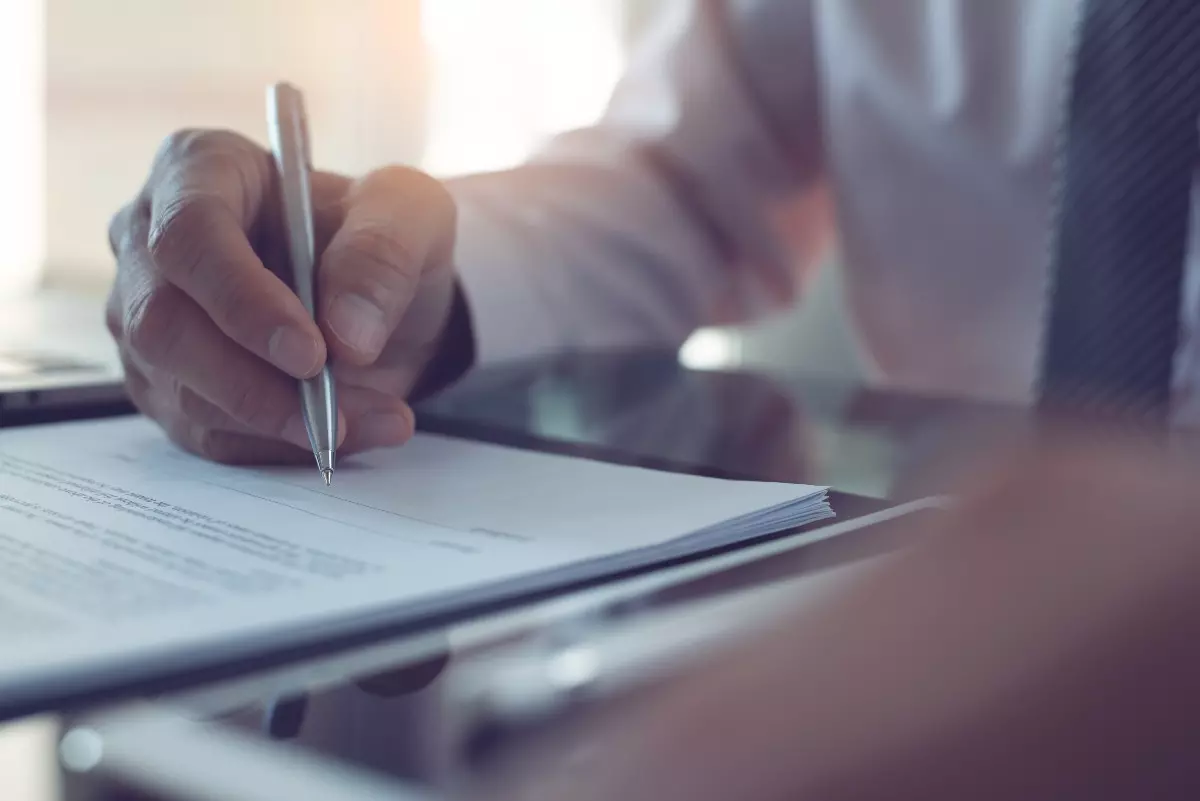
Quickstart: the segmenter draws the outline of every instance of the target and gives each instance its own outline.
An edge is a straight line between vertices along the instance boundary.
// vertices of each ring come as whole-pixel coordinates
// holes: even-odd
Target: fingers
[[[162,281],[147,263],[147,255],[135,250],[124,254],[124,268],[117,281],[121,299],[118,322],[120,335],[131,360],[139,364],[145,372],[162,374],[157,381],[179,395],[178,403],[185,404],[189,395],[182,394],[185,389],[214,405],[250,431],[300,444],[305,442],[294,382],[222,334],[212,319],[176,285]]]
[[[248,233],[268,195],[272,179],[267,153],[237,135],[221,132],[184,132],[168,139],[160,154],[144,204],[148,214],[145,240],[135,234],[123,239],[124,250],[145,246],[158,276],[180,289],[198,305],[222,333],[247,350],[295,377],[314,376],[326,359],[321,334],[292,290],[264,266],[248,240]],[[126,230],[136,229],[141,220],[127,220]]]
[[[126,362],[125,369],[127,391],[138,410],[158,423],[174,443],[183,449],[198,456],[225,464],[294,464],[312,456],[301,448],[281,441],[203,423],[184,414],[175,402],[175,396],[160,392],[133,363]],[[210,406],[209,419],[220,420],[224,415]],[[225,425],[236,426],[230,419],[224,418]]]
[[[250,141],[229,132],[190,132],[173,135],[162,147],[145,188],[134,201],[113,215],[108,234],[119,268],[106,311],[106,321],[125,361],[130,392],[140,409],[160,423],[183,448],[223,462],[277,461],[311,458],[295,380],[317,374],[327,358],[325,336],[291,290],[273,170],[268,154]],[[338,279],[330,284],[341,302],[356,296],[384,306],[385,327],[392,329],[411,298],[408,276],[421,288],[422,265],[436,255],[436,262],[448,264],[450,205],[438,183],[419,174],[396,170],[378,174],[361,183],[352,202],[344,203],[351,181],[328,173],[313,173],[314,224],[318,248],[328,247]],[[339,381],[344,453],[401,443],[413,434],[412,412],[401,399],[414,368],[397,363],[376,374]],[[422,210],[410,220],[395,216],[393,200]]]
[[[192,424],[181,418],[170,418],[163,426],[168,436],[176,445],[192,454],[211,461],[229,465],[298,465],[312,460],[312,452],[278,440]]]
[[[328,345],[335,357],[358,366],[374,363],[416,295],[428,271],[448,268],[454,228],[454,206],[442,184],[417,171],[394,167],[372,173],[353,187],[346,199],[344,223],[323,254],[320,267],[322,319]]]
[[[211,417],[192,415],[185,417],[171,417],[164,427],[181,447],[204,458],[227,464],[306,464],[312,462],[313,454],[307,439],[301,447],[275,439],[266,438],[244,431],[214,408]],[[413,414],[407,405],[402,402],[364,395],[357,391],[350,391],[339,413],[339,460],[369,450],[402,445],[412,437],[415,427]]]
[[[415,429],[415,417],[408,404],[394,396],[359,387],[347,387],[339,390],[339,408],[344,412],[345,422],[342,428],[345,440],[340,453],[351,454],[374,449],[402,445],[413,436]]]
[[[127,357],[124,363],[128,393],[139,411],[158,422],[176,444],[195,455],[225,464],[305,464],[312,460],[312,451],[305,432],[285,440],[264,436],[246,427],[188,388],[152,382],[143,368]],[[342,457],[378,448],[402,445],[412,436],[415,426],[414,415],[406,403],[370,390],[348,387],[339,392],[339,453]]]

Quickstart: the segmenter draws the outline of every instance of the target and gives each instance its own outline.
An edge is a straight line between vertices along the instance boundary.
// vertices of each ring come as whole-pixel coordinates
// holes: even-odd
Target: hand
[[[990,801],[1021,798],[1089,799],[1195,798],[1200,791],[1200,768],[1195,759],[1195,677],[1200,668],[1200,474],[1195,465],[1132,443],[1087,443],[1036,450],[971,473],[955,507],[927,528],[923,544],[816,593],[763,636],[736,643],[688,672],[586,720],[546,732],[526,749],[499,760],[474,797],[492,799],[743,799],[747,801],[836,798],[851,801],[968,798]]]
[[[455,218],[453,202],[441,184],[417,171],[394,167],[376,171],[357,181],[323,171],[312,174],[318,264],[319,320],[315,323],[283,279],[287,253],[270,154],[252,142],[230,132],[186,131],[169,137],[158,153],[144,189],[112,219],[109,237],[119,267],[107,308],[107,322],[122,355],[128,390],[135,404],[185,449],[222,463],[277,462],[312,458],[300,411],[295,379],[315,376],[331,358],[338,384],[343,453],[403,443],[413,433],[413,415],[405,399],[442,340],[454,292],[452,253]]]

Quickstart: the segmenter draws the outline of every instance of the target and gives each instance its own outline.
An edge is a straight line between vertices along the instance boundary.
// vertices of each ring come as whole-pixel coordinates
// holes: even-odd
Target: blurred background
[[[233,128],[265,142],[263,95],[265,85],[283,77],[301,84],[308,93],[317,162],[327,168],[356,174],[386,163],[408,163],[442,176],[514,166],[550,135],[595,120],[637,40],[662,4],[684,0],[60,0],[0,0],[0,259],[0,298],[11,305],[41,286],[86,295],[103,296],[114,267],[106,245],[107,220],[140,186],[158,143],[172,130],[189,126]],[[771,372],[859,376],[863,366],[843,321],[838,261],[832,257],[794,311],[748,329],[701,331],[683,348],[682,359],[701,368],[744,366]],[[53,767],[45,759],[55,729],[37,722],[0,730],[0,799],[52,799]]]

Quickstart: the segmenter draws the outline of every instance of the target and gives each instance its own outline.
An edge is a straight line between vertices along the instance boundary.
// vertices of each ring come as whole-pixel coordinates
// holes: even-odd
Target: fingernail
[[[320,345],[316,338],[294,327],[284,326],[275,330],[268,342],[269,357],[273,364],[285,372],[297,378],[311,376],[317,368],[321,355]]]
[[[387,333],[385,315],[382,309],[364,297],[354,294],[344,294],[335,298],[329,310],[328,324],[335,335],[351,348],[364,355],[375,356],[382,350]]]
[[[412,429],[409,421],[404,414],[394,412],[368,414],[359,420],[357,424],[358,434],[357,438],[370,447],[377,447],[402,444],[408,437]]]
[[[311,446],[306,426],[302,415],[297,414],[289,418],[285,424],[282,435],[285,440],[300,447],[307,448]]]

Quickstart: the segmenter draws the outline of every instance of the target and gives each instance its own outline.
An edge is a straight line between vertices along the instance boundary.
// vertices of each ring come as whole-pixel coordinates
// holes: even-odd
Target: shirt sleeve
[[[636,52],[599,124],[555,138],[528,163],[510,171],[455,180],[450,185],[460,208],[456,259],[475,334],[477,360],[482,363],[573,349],[636,346],[678,347],[698,326],[744,320],[791,301],[797,277],[789,252],[771,221],[772,209],[817,183],[823,170],[810,0],[698,0],[664,4],[666,13]]]

